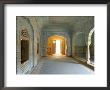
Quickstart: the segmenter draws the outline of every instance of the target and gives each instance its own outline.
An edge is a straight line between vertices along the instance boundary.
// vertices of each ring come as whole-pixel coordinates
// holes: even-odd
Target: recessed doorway
[[[59,56],[66,55],[67,46],[66,39],[64,37],[56,35],[49,37],[48,40],[47,51],[47,55],[52,55]]]

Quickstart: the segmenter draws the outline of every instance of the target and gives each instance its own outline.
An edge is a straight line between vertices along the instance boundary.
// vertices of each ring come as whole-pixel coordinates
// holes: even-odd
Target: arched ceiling
[[[67,28],[75,31],[76,29],[76,31],[79,30],[84,30],[81,28],[85,28],[83,27],[90,29],[88,28],[93,28],[94,26],[94,17],[92,16],[48,16],[44,17],[39,17],[43,19],[41,20],[46,19],[42,22],[44,23],[43,28],[56,28],[54,27],[58,28],[57,27]]]
[[[80,22],[84,23],[88,21],[89,17],[90,18],[92,17],[82,16],[50,16],[49,18],[49,22],[52,23],[61,23],[59,24],[64,23],[72,24],[72,25],[76,23]]]
[[[50,28],[50,29],[54,28],[54,29],[59,27],[62,28],[67,28],[69,30],[73,30],[74,32],[81,31],[79,32],[84,31],[90,31],[94,26],[94,16],[29,16],[31,17],[26,17],[30,19],[33,17],[35,20],[37,25],[38,24],[41,28],[42,29]]]

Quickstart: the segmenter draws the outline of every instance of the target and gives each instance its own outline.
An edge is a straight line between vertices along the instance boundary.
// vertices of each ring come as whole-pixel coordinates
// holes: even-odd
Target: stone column
[[[87,63],[90,63],[90,48],[89,50],[90,43],[88,39],[87,51]]]
[[[90,61],[90,48],[89,47],[91,43],[91,37],[94,31],[94,29],[92,29],[89,34],[88,37],[87,50],[87,62],[89,65]]]

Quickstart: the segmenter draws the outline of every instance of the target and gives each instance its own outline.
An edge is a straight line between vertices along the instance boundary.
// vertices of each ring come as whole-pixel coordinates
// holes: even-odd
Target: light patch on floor
[[[82,65],[77,62],[72,58],[68,57],[44,57],[43,59],[42,57],[40,64],[33,70],[32,74],[93,74],[94,72],[94,71],[88,68],[83,65]]]

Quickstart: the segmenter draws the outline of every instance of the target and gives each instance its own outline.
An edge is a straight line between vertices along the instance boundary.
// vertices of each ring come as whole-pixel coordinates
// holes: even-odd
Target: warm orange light
[[[53,42],[54,43],[56,43],[55,39]]]
[[[66,39],[64,37],[55,35],[48,38],[48,46],[49,48],[47,49],[47,53],[48,55],[52,55],[59,56],[67,54],[66,53]]]

